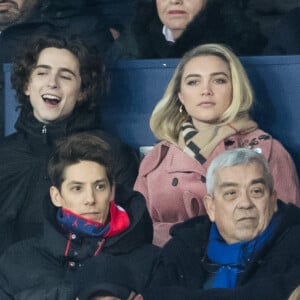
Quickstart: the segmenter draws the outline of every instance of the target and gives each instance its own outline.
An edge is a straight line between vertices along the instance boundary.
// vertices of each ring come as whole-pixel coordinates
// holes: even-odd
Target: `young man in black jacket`
[[[95,264],[95,267],[111,268],[109,262],[113,260],[112,269],[119,262],[128,268],[128,279],[132,278],[128,283],[128,287],[137,292],[142,290],[146,285],[158,247],[151,245],[153,233],[152,223],[146,207],[144,199],[141,194],[117,185],[115,179],[115,168],[111,151],[111,146],[103,140],[91,134],[81,133],[66,138],[59,142],[49,162],[49,174],[51,182],[50,193],[50,199],[45,199],[44,215],[44,233],[38,238],[29,239],[15,244],[4,253],[0,260],[0,292],[1,300],[8,299],[43,299],[54,300],[73,299],[77,295],[72,288],[77,286],[78,272],[82,272],[86,266]],[[92,279],[100,285],[104,279],[100,276]],[[87,276],[86,285],[90,285],[91,281]],[[110,270],[113,277],[117,270]],[[85,283],[79,282],[84,289]],[[107,279],[113,281],[115,277]]]
[[[98,116],[98,105],[106,88],[105,86],[106,78],[103,62],[97,52],[93,51],[78,38],[63,38],[51,36],[44,36],[36,39],[29,47],[24,49],[23,54],[15,60],[12,73],[12,83],[15,90],[21,111],[15,126],[17,132],[5,138],[0,145],[0,211],[1,215],[0,226],[0,236],[1,240],[0,253],[12,243],[42,233],[42,201],[48,193],[50,184],[47,172],[47,165],[49,156],[57,139],[79,132],[90,131],[107,141],[111,146],[111,150],[116,168],[116,179],[117,183],[133,186],[137,174],[138,162],[132,150],[117,139],[100,130]]]

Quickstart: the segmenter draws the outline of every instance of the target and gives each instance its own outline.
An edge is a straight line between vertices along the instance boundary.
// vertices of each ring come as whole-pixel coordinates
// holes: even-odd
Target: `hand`
[[[112,36],[114,39],[115,40],[120,36],[120,32],[117,30],[113,28],[109,28],[110,31]]]
[[[135,292],[131,292],[131,293],[128,298],[127,300],[143,300],[143,296],[140,294],[136,294]]]

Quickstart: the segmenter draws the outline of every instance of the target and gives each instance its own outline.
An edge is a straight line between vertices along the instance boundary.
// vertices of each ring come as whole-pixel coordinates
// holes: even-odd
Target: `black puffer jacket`
[[[215,300],[263,300],[267,299],[278,300],[287,299],[294,288],[299,284],[300,272],[300,209],[292,204],[286,204],[278,200],[278,209],[282,214],[281,221],[272,237],[262,248],[252,260],[246,265],[245,272],[239,273],[236,288],[232,289],[220,288],[203,289],[209,274],[203,266],[201,260],[206,254],[207,247],[211,223],[207,216],[196,217],[185,222],[174,226],[171,230],[172,239],[166,245],[162,251],[159,261],[157,270],[154,275],[149,293],[145,299],[149,300],[168,299],[173,299],[172,293],[176,291],[176,287],[186,288],[189,291],[193,291],[198,295],[198,299]],[[164,294],[164,290],[163,286],[168,286],[166,290],[169,294]],[[169,287],[175,286],[174,291]],[[161,299],[161,295],[166,296]]]
[[[69,118],[46,125],[36,120],[31,113],[22,113],[16,123],[17,132],[5,138],[0,145],[0,221],[0,254],[11,244],[17,241],[30,237],[35,236],[42,231],[41,220],[42,222],[42,201],[49,192],[50,184],[47,173],[47,167],[48,159],[56,140],[78,132],[89,131],[102,138],[110,144],[116,164],[117,183],[133,186],[137,175],[138,165],[138,161],[131,149],[116,139],[101,130],[97,130],[98,126],[95,117],[95,112],[77,108]]]
[[[176,58],[180,57],[187,51],[198,45],[206,43],[222,43],[227,45],[232,48],[237,55],[255,55],[260,53],[266,42],[265,37],[261,34],[259,26],[246,17],[241,7],[236,4],[237,1],[209,0],[207,6],[204,11],[200,12],[188,26],[181,36],[176,40],[175,44],[167,42],[162,32],[163,25],[158,17],[154,1],[151,3],[145,1],[140,4],[140,8],[137,13],[137,17],[131,29],[123,33],[119,40],[116,41],[114,47],[114,54],[116,58]]]
[[[118,185],[116,203],[125,209],[129,216],[130,224],[128,229],[116,236],[105,239],[102,250],[95,257],[94,255],[99,246],[100,240],[94,237],[80,237],[75,234],[67,234],[62,231],[56,220],[57,208],[52,205],[51,200],[47,197],[45,201],[46,217],[43,236],[19,242],[6,251],[0,260],[0,292],[1,300],[12,299],[25,300],[73,300],[73,283],[76,287],[76,278],[86,264],[97,263],[97,259],[101,260],[101,255],[111,255],[117,258],[128,267],[134,277],[136,291],[143,289],[148,279],[158,249],[151,244],[153,232],[152,223],[145,204],[143,196],[139,193]],[[68,246],[69,250],[65,253]]]

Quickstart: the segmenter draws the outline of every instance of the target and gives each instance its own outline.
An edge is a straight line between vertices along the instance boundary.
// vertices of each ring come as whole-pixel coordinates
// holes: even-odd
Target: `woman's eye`
[[[215,79],[215,82],[218,84],[223,84],[227,82],[227,80],[222,78],[219,78]]]
[[[199,82],[199,80],[195,80],[197,79],[193,80],[189,80],[187,83],[187,85],[193,86],[198,84]]]

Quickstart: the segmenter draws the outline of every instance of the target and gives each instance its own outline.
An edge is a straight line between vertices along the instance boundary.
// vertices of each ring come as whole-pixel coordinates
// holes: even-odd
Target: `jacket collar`
[[[163,141],[154,147],[152,151],[147,154],[147,159],[143,163],[139,171],[141,176],[144,176],[151,172],[159,166],[164,159],[165,169],[168,173],[185,172],[206,173],[206,163],[203,165],[199,164],[196,160],[190,157],[175,145],[165,141]]]
[[[208,242],[211,223],[207,215],[195,217],[181,223],[173,226],[170,231],[171,237],[182,240],[185,245],[194,251],[199,251],[200,247],[202,254],[205,249]],[[277,228],[276,232],[267,244],[257,255],[260,256],[268,252],[269,248],[274,244],[274,240],[278,240],[282,236],[294,226],[300,226],[300,209],[291,203],[287,204],[280,200],[277,200],[278,210],[282,212],[282,217],[279,225]]]
[[[85,109],[76,108],[71,116],[63,120],[57,121],[47,124],[45,124],[37,120],[33,115],[32,111],[28,111],[22,110],[18,119],[14,127],[25,136],[29,144],[33,146],[42,145],[50,145],[54,142],[59,138],[78,132],[96,129],[97,128],[96,115],[95,111],[89,111]]]
[[[125,187],[121,186],[117,186],[116,195],[116,203],[124,208],[128,214],[130,219],[130,227],[123,232],[113,237],[106,238],[103,247],[103,251],[113,254],[123,254],[128,253],[136,249],[145,244],[151,244],[153,236],[153,229],[151,220],[146,207],[145,202],[141,194]],[[61,261],[72,259],[73,252],[69,252],[69,257],[64,257],[64,252],[70,236],[63,232],[56,219],[57,208],[52,203],[48,195],[44,200],[44,211],[45,215],[44,228],[44,233],[42,237],[42,243],[44,250],[52,256]],[[80,238],[74,234],[72,242],[79,251],[76,251],[80,254],[74,259],[83,261],[86,258],[93,256],[99,245],[98,244],[99,240],[97,238],[91,237]]]

